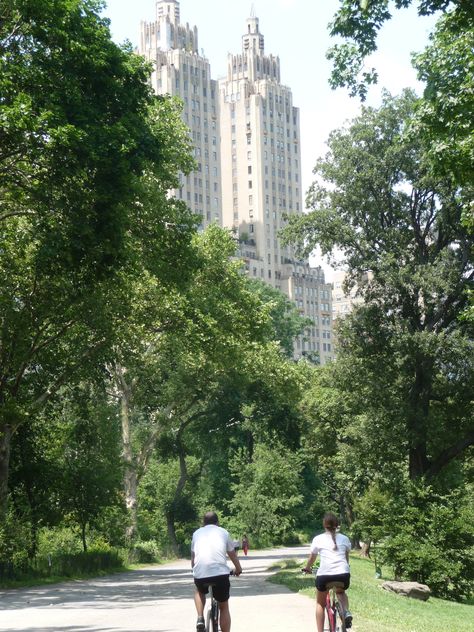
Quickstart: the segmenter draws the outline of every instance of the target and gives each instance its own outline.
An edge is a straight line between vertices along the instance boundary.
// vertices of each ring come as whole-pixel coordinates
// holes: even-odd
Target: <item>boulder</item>
[[[383,589],[408,597],[424,601],[428,600],[431,593],[430,588],[426,585],[415,582],[387,581],[382,584]]]

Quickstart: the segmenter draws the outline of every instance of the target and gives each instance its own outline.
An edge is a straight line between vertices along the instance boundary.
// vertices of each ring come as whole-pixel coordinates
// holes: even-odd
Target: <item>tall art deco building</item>
[[[182,188],[173,193],[178,197],[185,200],[190,208],[202,217],[202,228],[214,222],[222,222],[221,211],[222,207],[220,162],[220,146],[217,89],[217,82],[211,79],[210,66],[208,60],[198,52],[198,28],[180,24],[180,8],[178,0],[159,0],[156,4],[156,19],[152,22],[141,22],[139,53],[154,65],[151,80],[152,86],[157,94],[178,95],[184,103],[183,117],[190,130],[198,170],[188,176],[182,176]]]
[[[198,170],[187,178],[183,177],[181,190],[174,193],[188,202],[189,206],[203,217],[203,228],[214,220],[234,230],[239,239],[240,253],[250,277],[259,278],[285,293],[297,306],[300,312],[312,321],[304,336],[295,343],[294,356],[319,355],[322,364],[333,358],[331,286],[325,282],[323,269],[310,267],[308,262],[296,259],[292,248],[281,244],[279,232],[285,225],[284,215],[298,214],[303,212],[301,180],[299,109],[294,106],[290,88],[281,83],[279,58],[265,53],[263,36],[260,31],[258,18],[254,14],[246,21],[241,53],[228,55],[227,75],[216,82],[211,79],[209,61],[199,54],[197,29],[181,25],[178,0],[159,0],[156,5],[156,22],[142,23],[139,52],[155,64],[151,80],[156,93],[179,95],[184,103],[183,115],[193,139]]]

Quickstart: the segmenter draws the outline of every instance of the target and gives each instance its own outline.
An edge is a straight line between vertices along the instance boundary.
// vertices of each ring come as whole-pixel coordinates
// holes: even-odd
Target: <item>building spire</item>
[[[256,17],[255,8],[255,3],[252,3],[251,8],[250,16],[251,18],[255,18]]]

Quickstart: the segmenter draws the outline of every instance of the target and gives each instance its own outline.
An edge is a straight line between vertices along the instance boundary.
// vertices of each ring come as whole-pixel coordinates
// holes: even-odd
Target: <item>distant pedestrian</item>
[[[242,538],[242,549],[245,555],[246,557],[248,552],[249,546],[249,542],[248,538],[246,534],[244,534]]]

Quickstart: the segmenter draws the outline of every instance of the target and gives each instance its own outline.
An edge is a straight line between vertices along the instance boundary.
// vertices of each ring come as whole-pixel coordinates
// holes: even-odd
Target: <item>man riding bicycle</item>
[[[191,548],[191,562],[196,589],[194,599],[198,617],[196,628],[197,632],[205,631],[204,611],[206,596],[209,590],[209,585],[213,584],[213,593],[219,605],[221,632],[230,632],[231,620],[228,602],[230,589],[229,570],[226,560],[227,555],[233,563],[236,577],[242,573],[242,569],[234,548],[234,543],[227,531],[218,525],[218,515],[214,512],[207,512],[203,519],[203,526],[193,533]]]

